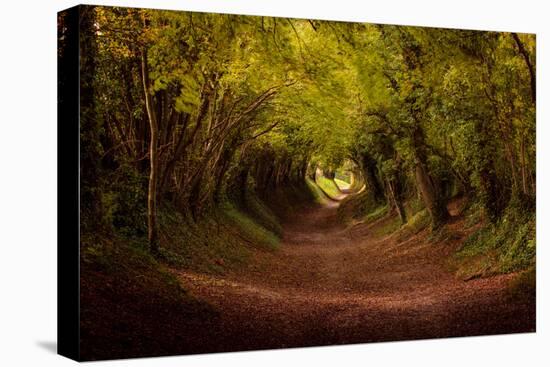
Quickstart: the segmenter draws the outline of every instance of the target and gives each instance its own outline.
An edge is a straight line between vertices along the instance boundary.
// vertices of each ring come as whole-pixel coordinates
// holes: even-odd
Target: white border
[[[2,251],[0,257],[0,366],[63,366],[74,364],[44,348],[56,339],[56,33],[56,11],[78,4],[74,1],[56,0],[34,1],[13,0],[4,3],[0,15],[0,86],[2,106],[0,116],[0,241]],[[105,1],[97,0],[95,4],[234,13],[414,25],[537,33],[538,98],[537,125],[538,221],[537,232],[538,254],[538,311],[537,334],[449,339],[286,350],[102,362],[106,366],[178,366],[182,365],[205,366],[264,366],[307,365],[332,366],[336,365],[459,366],[517,366],[521,365],[540,366],[548,362],[544,347],[549,333],[547,291],[550,277],[548,259],[548,226],[543,225],[549,218],[548,174],[543,165],[548,153],[549,126],[548,93],[549,32],[545,1],[471,0],[452,1],[392,0],[361,1],[341,0],[326,1],[294,0],[115,0]]]

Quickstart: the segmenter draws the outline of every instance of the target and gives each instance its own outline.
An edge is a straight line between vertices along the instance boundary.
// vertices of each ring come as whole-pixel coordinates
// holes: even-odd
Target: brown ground
[[[280,250],[274,253],[258,252],[247,267],[221,276],[216,276],[177,271],[183,286],[199,299],[205,300],[219,309],[219,314],[196,331],[192,344],[182,348],[182,352],[208,352],[276,348],[489,334],[527,332],[535,330],[535,300],[511,298],[507,290],[509,281],[517,275],[512,274],[465,281],[456,278],[448,269],[447,260],[466,234],[462,232],[463,222],[456,216],[448,228],[455,233],[454,240],[435,244],[427,240],[425,231],[403,240],[396,236],[376,237],[376,229],[386,224],[387,218],[370,225],[360,225],[346,230],[336,219],[337,202],[332,202],[324,207],[305,209],[297,213],[284,224],[284,236]],[[457,214],[456,205],[449,208],[452,214]]]
[[[346,230],[336,219],[337,201],[326,206],[300,210],[284,224],[284,236],[280,250],[273,252],[257,251],[247,266],[220,276],[201,274],[167,268],[152,262],[123,241],[104,246],[105,253],[93,262],[85,255],[81,262],[81,359],[89,360],[170,355],[397,340],[535,331],[535,305],[533,296],[510,297],[507,288],[514,274],[465,281],[457,279],[448,268],[447,260],[466,236],[463,219],[459,216],[459,203],[455,202],[448,208],[455,217],[446,227],[453,239],[437,243],[427,240],[427,230],[413,236],[400,234],[385,236],[376,234],[393,219],[387,217],[370,225],[360,224]],[[168,271],[174,272],[191,295],[184,293],[177,284],[168,281]]]

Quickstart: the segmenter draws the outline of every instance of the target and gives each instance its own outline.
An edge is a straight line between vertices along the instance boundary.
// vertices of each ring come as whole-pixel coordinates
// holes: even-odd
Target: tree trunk
[[[528,69],[530,76],[531,99],[533,104],[536,104],[536,79],[534,67],[531,62],[530,57],[528,53],[523,44],[516,33],[512,33],[512,36],[517,46],[520,53],[521,54]]]
[[[223,199],[224,178],[226,173],[229,168],[230,163],[231,155],[226,155],[223,160],[220,167],[218,168],[217,173],[215,179],[215,183],[213,195],[214,202],[220,205]]]
[[[413,132],[413,149],[415,157],[415,178],[420,195],[428,211],[429,211],[432,223],[432,229],[436,229],[442,225],[450,216],[445,203],[439,189],[435,186],[427,168],[427,158],[424,132],[420,126],[418,117],[415,117],[416,125],[415,129]]]
[[[423,162],[417,162],[415,169],[415,177],[420,193],[425,205],[429,212],[432,220],[432,228],[435,229],[439,227],[448,219],[449,215],[446,207],[440,197],[429,175]]]
[[[148,238],[150,250],[153,254],[157,254],[159,250],[158,243],[157,214],[157,192],[158,170],[158,151],[157,147],[158,143],[158,124],[155,112],[152,105],[152,98],[149,91],[150,86],[147,61],[147,51],[143,49],[141,62],[143,86],[145,95],[146,108],[150,129],[150,142],[149,146],[150,166],[150,171],[148,187]]]
[[[318,164],[309,164],[308,167],[308,176],[310,179],[311,180],[315,182],[316,177],[317,165]]]
[[[85,7],[80,14],[80,26],[81,32],[79,36],[76,28],[76,39],[79,37],[81,78],[80,83],[80,191],[81,212],[83,216],[82,225],[93,229],[99,227],[103,221],[103,209],[101,203],[100,170],[101,154],[98,142],[103,138],[98,123],[94,92],[94,77],[96,66],[96,54],[97,46],[95,42],[95,36],[92,31],[95,20],[95,9],[91,7]],[[73,29],[67,29],[66,37],[73,37]],[[65,66],[67,58],[60,58],[60,66]]]
[[[496,175],[494,158],[498,155],[491,141],[491,136],[495,133],[489,128],[489,124],[484,121],[477,120],[475,124],[474,128],[479,140],[477,140],[475,151],[479,152],[480,156],[476,157],[479,163],[477,171],[480,185],[479,195],[485,212],[490,222],[495,223],[501,213],[502,204],[498,197],[499,188],[498,187],[498,179]],[[494,118],[499,118],[496,113]]]
[[[388,179],[387,181],[390,197],[394,205],[402,224],[405,224],[407,221],[406,215],[401,196],[400,190],[399,183],[396,179],[392,180]]]
[[[366,187],[371,193],[375,201],[379,203],[384,201],[384,193],[376,175],[376,161],[366,154],[362,155],[362,165]]]
[[[525,147],[525,134],[522,133],[520,145],[521,163],[521,167],[522,187],[523,193],[524,195],[528,195],[530,194],[528,188],[527,180],[526,165],[525,154],[526,156]]]

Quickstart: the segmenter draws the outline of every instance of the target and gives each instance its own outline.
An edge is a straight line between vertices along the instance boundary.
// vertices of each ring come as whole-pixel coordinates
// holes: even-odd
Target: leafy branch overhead
[[[446,208],[449,190],[461,191],[478,201],[490,222],[496,222],[514,201],[533,202],[536,189],[535,145],[535,39],[534,35],[379,25],[136,9],[93,7],[85,15],[87,51],[93,72],[93,103],[88,114],[95,120],[88,133],[101,143],[97,147],[98,168],[114,180],[131,167],[137,175],[146,176],[148,229],[152,250],[157,249],[156,209],[168,200],[191,212],[195,220],[235,192],[236,182],[261,192],[290,181],[301,181],[318,168],[330,172],[344,166],[356,171],[376,196],[398,209],[406,192],[415,191],[430,215],[434,229],[450,218]]]

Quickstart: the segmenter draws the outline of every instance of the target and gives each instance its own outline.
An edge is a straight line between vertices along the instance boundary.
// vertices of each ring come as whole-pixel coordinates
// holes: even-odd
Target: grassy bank
[[[176,350],[181,352],[202,350],[204,342],[199,339],[183,339],[181,330],[197,330],[196,333],[182,333],[187,336],[201,334],[204,328],[217,319],[218,311],[213,307],[195,298],[185,290],[175,272],[179,270],[212,274],[221,274],[244,265],[255,251],[277,251],[282,233],[281,218],[290,210],[295,210],[296,206],[317,205],[327,199],[314,182],[307,182],[300,186],[290,186],[265,196],[271,199],[262,200],[251,190],[242,203],[227,201],[196,222],[171,205],[164,205],[159,211],[160,255],[155,257],[150,254],[142,226],[143,220],[135,220],[133,228],[126,224],[122,227],[111,226],[92,233],[83,233],[81,247],[81,327],[84,358],[100,359],[172,354]]]
[[[181,342],[192,346],[191,340],[181,340],[180,330],[196,328],[199,322],[217,318],[217,311],[209,305],[196,299],[181,287],[180,282],[163,262],[151,256],[143,241],[130,240],[110,233],[97,233],[92,236],[82,236],[80,280],[80,312],[81,347],[82,359],[109,359],[170,354]]]
[[[496,274],[520,271],[535,267],[536,245],[536,223],[534,214],[515,208],[508,209],[505,215],[496,224],[484,224],[469,236],[454,257],[454,262],[458,275],[463,278],[468,279]],[[480,215],[474,212],[469,214],[469,222],[475,222],[475,217]]]
[[[427,236],[426,240],[435,243],[449,243],[459,241],[449,259],[450,269],[460,278],[465,280],[513,272],[526,273],[520,277],[515,286],[521,292],[534,289],[535,258],[536,252],[535,214],[532,208],[526,208],[519,205],[509,207],[498,223],[490,224],[483,218],[481,209],[474,202],[466,203],[468,209],[451,220],[448,225],[441,228]],[[409,199],[405,205],[407,223],[401,224],[395,212],[388,212],[388,207],[372,201],[367,191],[347,196],[339,206],[338,214],[341,221],[347,225],[368,224],[387,216],[383,224],[372,229],[377,236],[395,234],[399,240],[404,241],[430,227],[430,219],[428,212],[417,199]],[[464,199],[455,199],[462,203]]]
[[[316,179],[316,183],[318,186],[326,195],[327,196],[332,199],[337,199],[342,193],[339,187],[334,180],[329,179],[321,175],[317,175],[319,176]]]

